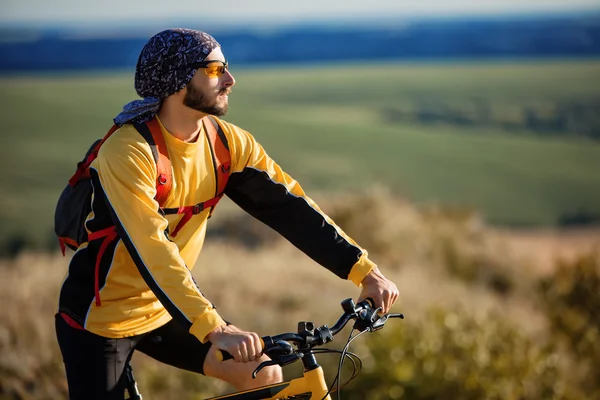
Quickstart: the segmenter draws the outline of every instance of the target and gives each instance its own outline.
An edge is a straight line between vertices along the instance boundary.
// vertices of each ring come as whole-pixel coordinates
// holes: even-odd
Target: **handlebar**
[[[389,318],[404,318],[404,314],[386,314],[379,317],[380,308],[375,308],[372,299],[363,300],[357,304],[350,298],[340,302],[344,312],[335,324],[330,328],[326,325],[316,328],[312,322],[298,322],[298,333],[284,333],[273,336],[267,336],[260,338],[263,345],[263,353],[268,355],[274,363],[282,366],[298,360],[309,350],[333,341],[333,337],[341,331],[350,320],[355,320],[354,329],[361,331],[375,331],[381,329]],[[217,353],[217,360],[222,361],[234,358],[230,354],[220,349]],[[294,350],[290,342],[296,344],[297,350]]]

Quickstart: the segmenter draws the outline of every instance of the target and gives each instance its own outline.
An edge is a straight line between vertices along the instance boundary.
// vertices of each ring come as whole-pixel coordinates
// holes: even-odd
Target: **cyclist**
[[[92,211],[85,222],[90,235],[89,242],[81,246],[74,255],[60,293],[58,312],[55,317],[57,338],[64,360],[71,399],[123,399],[125,377],[124,368],[136,349],[164,363],[226,381],[241,390],[282,381],[280,367],[269,367],[254,380],[249,376],[259,363],[265,360],[257,333],[244,331],[224,321],[193,279],[190,270],[196,263],[205,235],[209,208],[193,216],[180,228],[181,215],[164,215],[156,200],[157,167],[150,145],[141,138],[133,123],[156,121],[166,144],[171,165],[173,184],[165,204],[171,208],[196,204],[214,196],[217,178],[202,119],[208,115],[214,116],[228,143],[231,158],[230,173],[225,192],[241,208],[277,231],[313,259],[341,278],[350,280],[362,288],[360,299],[370,297],[387,312],[399,296],[396,286],[385,278],[363,249],[344,233],[265,152],[251,134],[219,118],[227,113],[229,95],[235,82],[219,44],[207,33],[185,29],[168,29],[152,37],[143,48],[136,65],[135,90],[143,99],[128,103],[114,121],[120,127],[102,146],[89,171],[93,187]],[[225,350],[234,356],[235,362],[216,362],[215,349]],[[114,229],[117,235],[93,235]]]

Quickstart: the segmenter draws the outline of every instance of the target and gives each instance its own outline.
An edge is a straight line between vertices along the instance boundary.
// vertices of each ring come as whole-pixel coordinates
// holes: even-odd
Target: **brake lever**
[[[264,368],[270,366],[279,365],[283,367],[296,361],[302,358],[305,355],[301,352],[297,352],[292,354],[286,355],[280,357],[276,360],[270,360],[263,362],[256,368],[252,374],[253,379],[255,379],[258,373]]]
[[[376,331],[382,328],[389,318],[397,318],[404,319],[404,315],[402,314],[386,314],[380,318],[372,324],[371,331]]]
[[[264,368],[270,366],[278,365],[279,364],[275,361],[271,360],[263,362],[253,371],[252,375],[253,379],[256,379],[257,374]]]

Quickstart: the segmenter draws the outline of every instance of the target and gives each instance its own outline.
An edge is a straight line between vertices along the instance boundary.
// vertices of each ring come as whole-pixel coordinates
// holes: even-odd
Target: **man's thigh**
[[[145,335],[136,346],[137,350],[163,363],[182,369],[202,374],[204,374],[203,365],[211,344],[207,342],[203,344],[193,335],[182,326],[174,320],[171,321],[159,328]]]
[[[63,358],[67,376],[69,391],[69,398],[72,400],[87,399],[118,400],[124,399],[125,383],[124,369],[130,358],[134,348],[130,339],[117,339],[105,338],[86,331],[74,328],[68,325],[61,316],[57,315],[55,319],[56,334]]]

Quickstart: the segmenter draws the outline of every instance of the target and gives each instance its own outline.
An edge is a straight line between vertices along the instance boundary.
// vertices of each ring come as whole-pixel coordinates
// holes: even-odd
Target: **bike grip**
[[[224,350],[218,349],[217,348],[216,357],[216,358],[218,362],[222,362],[234,358],[231,354]],[[265,346],[263,338],[260,338],[261,346],[264,351]]]

